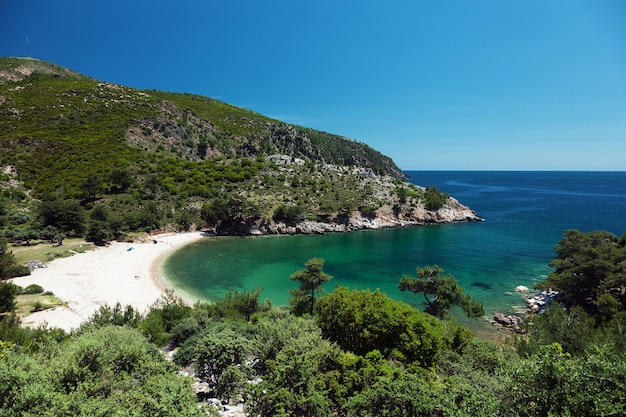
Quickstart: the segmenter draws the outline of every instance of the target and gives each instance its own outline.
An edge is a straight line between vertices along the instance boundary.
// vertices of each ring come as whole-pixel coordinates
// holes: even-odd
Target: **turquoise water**
[[[380,290],[395,298],[418,306],[421,300],[398,290],[397,285],[403,274],[414,275],[416,266],[437,264],[453,275],[471,296],[483,302],[488,317],[496,311],[511,313],[525,306],[523,299],[513,291],[518,284],[531,287],[550,273],[548,262],[554,258],[554,248],[565,230],[574,228],[583,231],[602,229],[620,235],[626,231],[626,172],[432,172],[408,172],[412,182],[421,185],[436,185],[476,211],[486,221],[480,222],[308,236],[219,237],[206,239],[177,251],[169,257],[164,265],[164,271],[174,285],[200,299],[212,300],[225,294],[229,288],[251,290],[263,285],[262,299],[271,299],[274,304],[286,304],[289,297],[288,291],[296,286],[288,277],[313,256],[326,259],[325,269],[334,279],[325,285],[327,291],[339,284],[353,288]]]

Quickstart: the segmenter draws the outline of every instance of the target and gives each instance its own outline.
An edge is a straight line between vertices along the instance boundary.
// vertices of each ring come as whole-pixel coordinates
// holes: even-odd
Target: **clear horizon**
[[[553,172],[561,172],[565,173],[570,172],[587,172],[585,173],[602,172],[610,173],[612,172],[619,173],[626,172],[626,170],[559,170],[537,169],[512,169],[508,170],[496,169],[403,169],[401,168],[403,172],[521,172],[519,173],[527,172],[544,172],[548,173]]]
[[[89,3],[67,0],[51,2],[27,0],[4,5],[0,20],[0,56],[28,56],[57,64],[101,80],[138,88],[192,93],[211,97],[287,122],[341,135],[367,144],[393,159],[404,170],[475,171],[626,171],[626,25],[626,2],[615,0],[599,2],[568,0],[509,2],[448,0],[433,2],[400,0],[391,6],[372,1],[312,2],[235,0],[231,2],[185,1],[174,5],[164,1]]]

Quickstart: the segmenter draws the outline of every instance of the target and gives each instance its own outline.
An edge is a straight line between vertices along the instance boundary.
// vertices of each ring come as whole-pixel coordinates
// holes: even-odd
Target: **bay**
[[[519,285],[531,286],[546,278],[551,270],[547,264],[555,257],[554,249],[567,229],[577,229],[582,231],[607,230],[619,236],[626,231],[626,172],[545,172],[409,171],[410,181],[423,186],[434,186],[474,209],[484,222],[436,225],[336,234],[305,236],[216,237],[203,240],[180,249],[166,259],[163,269],[171,284],[195,298],[211,302],[232,290],[264,288],[261,299],[270,299],[274,305],[287,304],[290,289],[297,287],[288,277],[295,271],[303,268],[308,259],[318,256],[325,259],[325,269],[334,279],[324,286],[328,292],[336,285],[362,289],[380,290],[395,298],[419,307],[422,300],[410,293],[402,293],[396,288],[403,274],[415,276],[415,267],[437,264],[454,276],[470,295],[483,303],[488,318],[495,312],[513,313],[524,309],[525,301],[513,289]],[[466,325],[480,331],[481,323],[468,322],[458,317]]]

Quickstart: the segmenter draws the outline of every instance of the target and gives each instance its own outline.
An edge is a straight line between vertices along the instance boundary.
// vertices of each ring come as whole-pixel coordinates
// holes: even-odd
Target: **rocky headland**
[[[217,235],[237,235],[314,234],[341,233],[367,229],[373,230],[391,228],[413,226],[423,226],[431,224],[448,224],[462,222],[471,222],[484,221],[472,209],[459,203],[456,199],[449,197],[447,203],[441,208],[437,210],[428,210],[423,207],[384,207],[377,210],[375,216],[364,216],[359,211],[339,214],[332,218],[325,221],[304,220],[294,224],[288,224],[284,222],[271,222],[256,220],[231,225],[224,229],[214,229],[210,231]]]

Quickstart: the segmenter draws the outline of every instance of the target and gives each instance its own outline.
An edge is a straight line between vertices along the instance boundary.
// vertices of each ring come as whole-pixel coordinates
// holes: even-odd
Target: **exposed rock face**
[[[511,329],[518,333],[522,333],[521,324],[523,323],[523,319],[520,317],[512,315],[506,315],[502,313],[496,312],[494,315],[495,322],[503,326]]]
[[[556,298],[560,292],[549,289],[551,290],[545,290],[538,294],[532,297],[527,298],[528,309],[531,314],[536,313],[543,313],[546,307],[550,305]]]
[[[494,323],[510,329],[518,333],[523,333],[524,331],[521,325],[524,321],[523,317],[527,315],[540,314],[544,312],[546,306],[550,304],[555,300],[559,293],[558,291],[550,290],[545,290],[540,293],[533,296],[529,295],[530,291],[528,287],[522,285],[515,287],[515,291],[525,296],[528,308],[525,314],[519,315],[508,315],[498,312],[494,314]]]
[[[251,224],[239,224],[217,231],[216,234],[241,235],[296,234],[318,234],[348,232],[365,229],[379,229],[409,226],[418,226],[436,223],[448,223],[478,221],[483,221],[473,210],[460,204],[457,200],[450,198],[448,204],[436,211],[429,211],[419,207],[413,208],[404,206],[395,208],[384,207],[376,211],[376,217],[364,217],[358,211],[348,214],[340,215],[325,222],[305,220],[294,225],[290,225],[280,222],[265,222],[257,221]]]
[[[8,68],[0,71],[0,84],[4,84],[10,82],[18,82],[25,79],[35,72],[41,72],[47,74],[55,75],[61,77],[67,76],[82,77],[81,75],[71,70],[47,62],[32,58],[12,58],[20,61],[24,63],[13,68]]]
[[[481,221],[482,219],[471,209],[461,204],[455,199],[450,197],[445,205],[440,209],[433,211],[427,210],[422,206],[412,207],[404,206],[388,208],[382,208],[377,211],[377,218],[389,225],[386,227],[403,226],[409,224],[448,223],[471,221]]]

